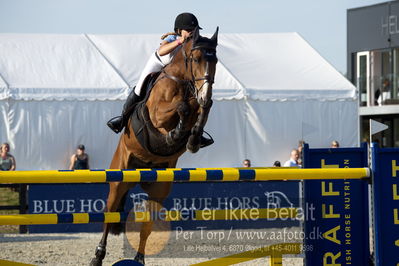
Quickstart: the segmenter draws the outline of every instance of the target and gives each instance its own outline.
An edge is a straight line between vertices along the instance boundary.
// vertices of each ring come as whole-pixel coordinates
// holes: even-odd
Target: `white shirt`
[[[284,167],[300,167],[296,161],[292,159],[289,160],[284,163]]]

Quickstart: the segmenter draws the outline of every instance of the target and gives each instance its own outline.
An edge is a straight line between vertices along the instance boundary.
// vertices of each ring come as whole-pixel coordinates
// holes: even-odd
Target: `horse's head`
[[[192,36],[191,45],[187,45],[186,58],[185,58],[191,73],[191,80],[193,81],[195,89],[195,93],[198,103],[203,107],[207,107],[211,103],[212,91],[212,84],[213,86],[217,60],[216,52],[218,33],[218,27],[213,35],[210,39],[199,35],[198,26],[194,31]]]

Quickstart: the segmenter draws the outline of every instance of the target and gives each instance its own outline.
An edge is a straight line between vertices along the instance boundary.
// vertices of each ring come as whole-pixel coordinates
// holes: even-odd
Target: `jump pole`
[[[370,172],[369,168],[328,168],[308,169],[286,168],[250,168],[246,169],[240,168],[188,168],[186,169],[148,169],[126,170],[115,169],[101,170],[71,170],[17,171],[0,171],[0,183],[27,184],[50,183],[96,183],[119,182],[221,182],[254,181],[274,181],[340,179],[361,179],[370,177]]]
[[[116,212],[94,213],[76,213],[44,214],[26,214],[4,215],[0,215],[0,225],[34,225],[57,224],[76,224],[99,223],[116,223],[129,221],[129,214],[132,222],[147,222],[151,220],[174,221],[204,221],[227,220],[248,220],[246,221],[267,220],[274,221],[277,219],[297,219],[298,213],[298,208],[278,208],[274,209],[260,208],[245,209],[199,210],[188,211],[166,210],[162,212],[139,211],[135,212]]]

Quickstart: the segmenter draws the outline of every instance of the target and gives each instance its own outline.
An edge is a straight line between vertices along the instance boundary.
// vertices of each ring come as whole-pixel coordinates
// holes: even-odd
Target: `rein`
[[[200,50],[205,48],[204,46],[198,45],[191,48],[189,56],[188,57],[184,48],[186,42],[184,42],[182,48],[182,54],[184,59],[186,71],[187,71],[189,67],[188,64],[190,63],[191,76],[191,80],[181,79],[175,76],[168,74],[163,68],[162,72],[164,74],[160,79],[164,78],[168,78],[186,87],[193,97],[197,99],[197,101],[202,108],[208,108],[211,102],[210,100],[206,105],[202,105],[199,101],[198,97],[199,93],[203,88],[203,86],[208,82],[211,86],[214,82],[214,80],[209,74],[209,61],[211,60],[206,60],[205,73],[204,77],[197,78],[194,76],[193,69],[192,65],[194,60],[192,54],[193,50]],[[203,84],[197,89],[195,82],[204,80]],[[187,98],[187,90],[184,97]]]
[[[163,68],[162,73],[164,74],[159,80],[163,78],[168,78],[185,87],[189,89],[185,91],[185,94],[184,99],[187,99],[188,97],[187,93],[190,92],[192,96],[198,100],[198,93],[197,95],[196,90],[195,83],[191,80],[189,80],[181,79],[175,76],[168,74]]]

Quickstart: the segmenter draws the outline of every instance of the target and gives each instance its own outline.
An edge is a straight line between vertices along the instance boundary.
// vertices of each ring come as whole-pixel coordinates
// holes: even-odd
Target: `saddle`
[[[137,139],[141,146],[149,152],[155,155],[162,156],[170,156],[176,154],[176,152],[186,148],[185,147],[186,143],[183,141],[174,145],[168,145],[166,142],[165,136],[158,131],[152,124],[150,120],[149,113],[146,103],[155,84],[161,72],[155,72],[157,73],[152,73],[147,76],[143,84],[142,95],[139,95],[144,98],[134,106],[131,108],[134,108],[132,113],[130,117],[133,131]]]
[[[143,83],[140,96],[143,100],[140,102],[144,101],[145,103],[148,99],[152,89],[156,82],[159,76],[162,72],[163,71],[158,71],[160,72],[155,72],[148,74]]]

